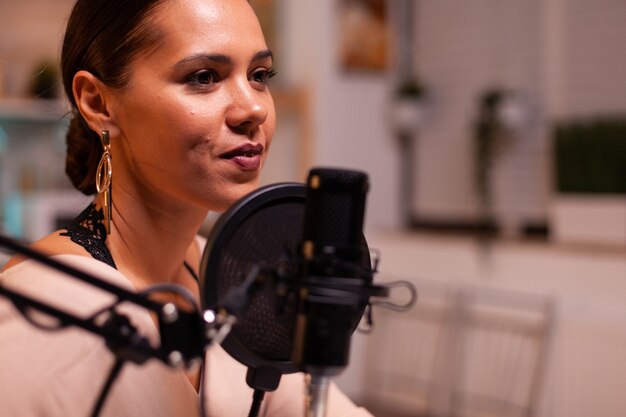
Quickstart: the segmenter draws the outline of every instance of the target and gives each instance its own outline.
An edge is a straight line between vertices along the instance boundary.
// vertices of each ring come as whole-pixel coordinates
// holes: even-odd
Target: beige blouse
[[[12,304],[0,296],[0,415],[5,416],[34,417],[88,417],[114,362],[114,357],[99,337],[78,328],[68,328],[58,331],[43,331],[28,323],[15,309]],[[209,349],[204,371],[206,392],[200,397],[182,371],[170,369],[157,360],[149,360],[142,365],[127,363],[113,385],[100,416],[105,417],[158,416],[199,417],[199,397],[204,398],[209,417],[247,417],[252,400],[252,391],[245,382],[246,368],[230,357],[220,346],[214,345]],[[33,261],[25,261],[7,270],[0,277],[2,285],[82,317],[88,317],[98,310],[111,304],[114,300],[111,295],[89,285],[68,277]],[[295,417],[303,415],[304,389],[303,376],[299,374],[284,375],[277,391],[267,394],[260,415],[276,417]],[[73,255],[57,255],[54,259],[67,263],[125,288],[132,289],[130,282],[117,270],[91,258]],[[335,386],[330,387],[327,417],[372,417],[367,411],[357,407]],[[120,310],[127,314],[142,334],[153,340],[157,340],[158,332],[148,313],[135,305],[122,305]],[[43,321],[52,321],[49,317],[36,316]]]

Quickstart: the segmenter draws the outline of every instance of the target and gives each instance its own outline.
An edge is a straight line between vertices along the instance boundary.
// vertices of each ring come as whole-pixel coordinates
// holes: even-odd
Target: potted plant
[[[423,122],[424,103],[426,94],[424,86],[416,79],[412,78],[400,83],[395,89],[393,93],[391,111],[391,122],[395,131],[401,135],[411,135],[415,133]]]
[[[412,206],[415,189],[414,176],[415,178],[414,163],[415,143],[417,139],[419,129],[424,121],[424,112],[425,90],[422,84],[415,78],[410,78],[400,83],[393,91],[392,100],[389,110],[389,119],[399,147],[400,157],[400,170],[399,177],[401,181],[400,203],[401,215],[406,226],[410,226],[413,222],[413,215]]]
[[[57,69],[57,64],[51,60],[44,60],[35,69],[30,87],[30,93],[33,97],[43,99],[54,99],[58,97],[59,77]]]
[[[550,225],[553,238],[560,242],[626,245],[626,117],[603,117],[590,120],[580,120],[558,123],[553,130],[553,150],[556,194],[551,204],[550,215]]]

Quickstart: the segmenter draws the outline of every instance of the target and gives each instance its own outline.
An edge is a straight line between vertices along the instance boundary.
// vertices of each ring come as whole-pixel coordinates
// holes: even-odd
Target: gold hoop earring
[[[111,200],[112,166],[111,160],[109,130],[102,130],[101,140],[103,148],[103,153],[97,169],[96,184],[97,193],[103,194],[103,207],[106,233],[110,234],[111,213],[112,209]]]

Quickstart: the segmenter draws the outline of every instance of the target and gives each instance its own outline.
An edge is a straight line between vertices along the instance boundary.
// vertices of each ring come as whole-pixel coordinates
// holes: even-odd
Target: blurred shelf
[[[66,115],[70,112],[69,105],[63,100],[50,100],[22,98],[11,98],[9,99],[0,99],[0,123],[4,122],[29,123],[46,123],[65,122]]]

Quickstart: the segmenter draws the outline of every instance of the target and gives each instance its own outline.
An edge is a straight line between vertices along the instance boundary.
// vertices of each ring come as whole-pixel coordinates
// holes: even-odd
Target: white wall
[[[626,2],[619,0],[569,0],[564,5],[562,56],[564,69],[561,85],[562,108],[559,114],[565,116],[594,116],[600,114],[626,113],[626,95],[624,91],[626,84],[626,55],[623,50],[626,39]]]
[[[283,23],[285,28],[284,38],[285,46],[282,61],[288,81],[306,86],[310,90],[312,100],[314,149],[313,164],[364,170],[370,175],[371,189],[368,199],[366,221],[369,227],[395,226],[399,223],[398,188],[398,157],[394,141],[387,127],[385,117],[390,80],[386,74],[350,74],[342,72],[338,60],[337,46],[338,40],[338,2],[334,0],[319,0],[314,2],[302,2],[282,1],[284,13]]]
[[[477,117],[479,96],[488,89],[496,87],[514,90],[536,111],[541,111],[544,105],[544,74],[542,58],[544,34],[542,15],[544,2],[540,0],[480,0],[468,2],[445,1],[420,1],[417,13],[417,67],[431,93],[431,119],[426,122],[421,134],[417,156],[418,180],[415,207],[418,214],[428,217],[460,217],[470,218],[478,214],[478,203],[474,189],[474,167],[472,126]],[[546,194],[543,186],[547,181],[546,165],[543,156],[546,152],[546,134],[537,126],[543,120],[534,118],[519,137],[512,138],[504,149],[494,169],[494,196],[497,212],[516,210],[517,215],[526,220],[541,217],[545,207]],[[514,193],[506,192],[514,185]]]
[[[626,56],[623,52],[623,45],[626,40],[626,2],[614,0],[476,0],[469,2],[449,0],[424,0],[417,3],[416,23],[417,67],[432,93],[431,115],[420,135],[416,159],[418,170],[415,209],[418,214],[429,217],[471,217],[477,214],[477,199],[473,190],[472,125],[478,109],[476,99],[485,88],[499,86],[518,91],[528,104],[531,112],[528,124],[504,149],[494,169],[495,214],[505,217],[515,216],[519,222],[545,219],[552,190],[550,143],[551,122],[557,118],[602,115],[626,112],[626,97],[621,86],[626,85]]]
[[[430,92],[429,113],[418,139],[414,157],[416,168],[414,210],[418,216],[449,219],[473,218],[480,213],[473,182],[474,169],[471,129],[477,110],[476,99],[488,87],[500,86],[517,91],[529,106],[528,124],[508,144],[494,168],[495,211],[503,222],[540,222],[546,219],[552,192],[550,124],[557,117],[626,112],[626,96],[618,86],[626,82],[626,55],[620,52],[626,36],[626,3],[619,0],[475,0],[468,2],[449,0],[421,0],[415,6],[415,66]],[[281,21],[284,29],[283,74],[290,82],[307,86],[312,96],[313,106],[314,164],[332,165],[363,169],[371,174],[372,188],[368,202],[368,227],[398,226],[399,222],[399,191],[398,152],[384,117],[391,81],[388,75],[360,75],[342,73],[337,58],[337,1],[291,2],[283,0]]]

